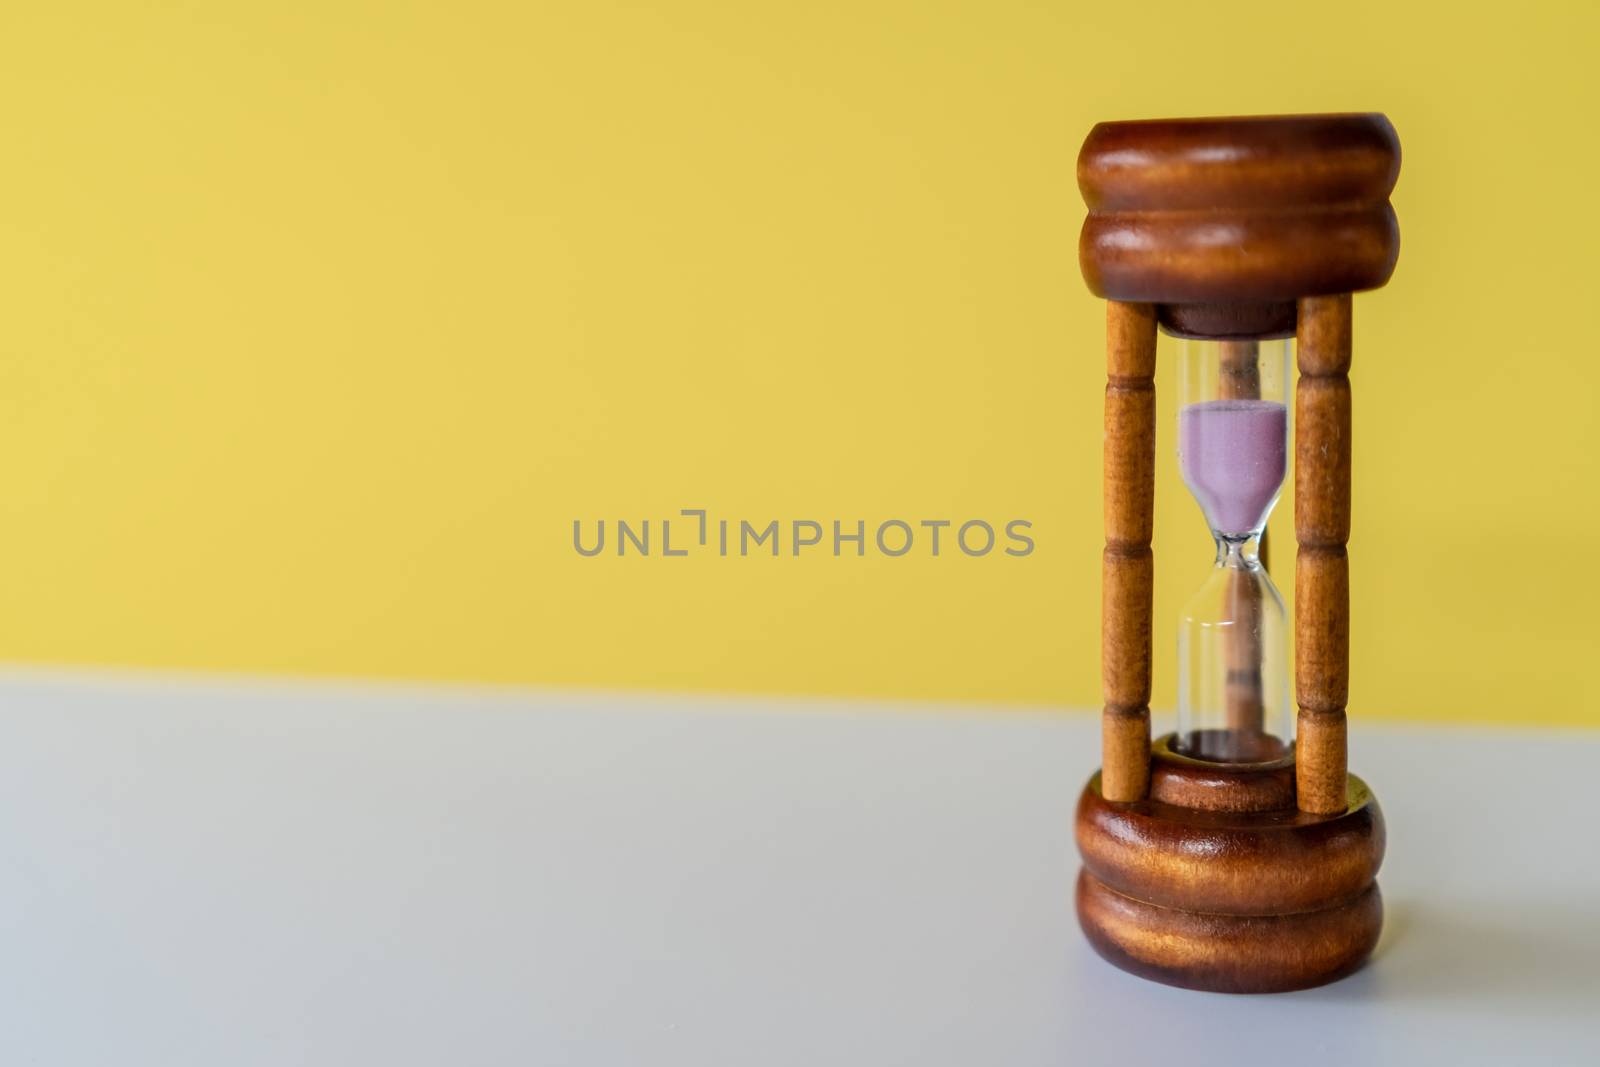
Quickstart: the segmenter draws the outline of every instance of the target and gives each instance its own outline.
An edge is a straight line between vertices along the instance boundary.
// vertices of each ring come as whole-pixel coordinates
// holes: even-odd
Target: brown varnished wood
[[[1110,795],[1124,798],[1128,802],[1136,801],[1145,795],[1148,788],[1150,768],[1150,715],[1147,707],[1129,707],[1107,704],[1102,710],[1102,754],[1104,766],[1118,769],[1118,776],[1106,779],[1108,789],[1115,790]]]
[[[1291,812],[1296,810],[1294,758],[1286,752],[1276,758],[1254,763],[1219,763],[1187,757],[1173,750],[1174,735],[1167,734],[1152,743],[1149,799],[1166,805],[1221,812]]]
[[[1259,399],[1261,395],[1259,364],[1260,344],[1256,339],[1240,340],[1223,340],[1218,343],[1219,383],[1218,395],[1220,399]]]
[[[1359,966],[1375,946],[1383,915],[1375,878],[1385,850],[1382,814],[1363,782],[1347,773],[1350,484],[1350,293],[1386,283],[1398,258],[1399,230],[1388,200],[1401,162],[1395,131],[1381,114],[1103,123],[1092,131],[1079,158],[1079,181],[1090,210],[1080,240],[1080,261],[1090,289],[1108,300],[1103,586],[1103,767],[1081,796],[1075,830],[1085,865],[1078,887],[1079,921],[1099,953],[1124,969],[1172,984],[1219,991],[1262,992],[1302,988],[1337,978]],[[1260,606],[1244,582],[1226,592],[1240,629],[1225,648],[1229,737],[1259,741],[1241,763],[1213,763],[1176,754],[1171,735],[1151,744],[1150,722],[1155,333],[1157,324],[1172,334],[1224,340],[1222,398],[1259,397],[1255,341],[1296,335],[1300,376],[1296,397],[1296,692],[1300,716],[1293,757],[1265,731],[1259,641],[1249,637]]]
[[[1080,874],[1075,897],[1080,924],[1099,955],[1122,969],[1165,984],[1214,992],[1245,993],[1283,992],[1317,986],[1345,976],[1359,968],[1376,946],[1382,926],[1382,901],[1376,882],[1350,900],[1317,911],[1254,916],[1222,915],[1165,908],[1119,894],[1084,870]]]
[[[1296,778],[1297,800],[1300,808],[1308,813],[1324,813],[1337,808],[1331,801],[1347,783],[1348,721],[1344,711],[1322,712],[1301,708],[1297,716],[1296,761]]]
[[[1260,588],[1247,571],[1232,568],[1227,572],[1226,617],[1233,621],[1223,634],[1225,721],[1229,730],[1246,744],[1264,735],[1265,702],[1263,693]],[[1255,340],[1224,340],[1219,342],[1219,398],[1226,400],[1261,399],[1259,359],[1261,345]]]
[[[1093,128],[1079,155],[1077,178],[1089,210],[1080,238],[1080,263],[1090,290],[1109,299],[1161,304],[1163,324],[1194,336],[1283,336],[1288,326],[1285,304],[1301,297],[1363,290],[1383,285],[1392,273],[1399,251],[1398,224],[1388,200],[1401,164],[1398,140],[1386,117],[1372,114],[1162,120],[1103,123]],[[1261,312],[1275,305],[1275,318],[1264,319]]]
[[[1107,381],[1105,399],[1103,502],[1105,533],[1102,594],[1103,764],[1106,795],[1117,801],[1135,801],[1145,796],[1149,774],[1149,716],[1153,582],[1153,558],[1150,546],[1153,530],[1155,452],[1155,399],[1154,388],[1156,329],[1154,309],[1150,305],[1109,302],[1107,308]]]
[[[1103,553],[1103,598],[1102,607],[1104,640],[1102,652],[1103,698],[1107,706],[1131,710],[1147,708],[1150,695],[1152,671],[1152,649],[1153,557],[1150,549],[1108,544]]]
[[[1152,798],[1133,804],[1112,804],[1103,797],[1097,777],[1092,779],[1081,794],[1075,822],[1078,847],[1086,868],[1098,879],[1123,894],[1164,907],[1211,913],[1242,915],[1281,914],[1322,909],[1351,898],[1373,882],[1383,858],[1385,838],[1383,818],[1375,799],[1359,778],[1350,777],[1343,811],[1333,816],[1314,815],[1291,808],[1259,812],[1206,810],[1167,804]],[[1217,773],[1226,773],[1227,765],[1217,764]]]
[[[1273,302],[1189,303],[1164,303],[1157,306],[1158,321],[1163,331],[1175,337],[1205,339],[1247,339],[1262,340],[1294,336],[1296,321],[1296,305],[1294,301]]]
[[[1078,183],[1091,211],[1298,207],[1308,203],[1370,202],[1387,199],[1398,177],[1401,147],[1391,123],[1381,114],[1349,113],[1288,116],[1214,117],[1103,122],[1093,127],[1078,158]]]
[[[1377,204],[1338,205],[1272,213],[1245,209],[1198,212],[1131,212],[1088,215],[1080,237],[1080,261],[1086,281],[1094,294],[1114,299],[1170,303],[1291,300],[1301,295],[1364,290],[1384,285],[1393,271],[1399,248],[1398,222],[1387,201]]]
[[[1156,335],[1153,309],[1148,305],[1113,302],[1107,304],[1107,357],[1105,475],[1103,494],[1106,543],[1148,546],[1153,530],[1155,449],[1154,438],[1154,376],[1156,369]]]
[[[1294,299],[1268,302],[1248,301],[1182,303],[1160,303],[1156,305],[1158,322],[1163,332],[1175,337],[1210,340],[1266,340],[1287,338],[1295,336],[1297,319],[1297,303]]]
[[[1227,613],[1232,622],[1223,634],[1225,722],[1230,731],[1241,737],[1259,737],[1264,734],[1265,718],[1261,632],[1263,612],[1259,587],[1248,572],[1231,568],[1226,575]]]
[[[1344,713],[1348,700],[1349,666],[1349,571],[1347,550],[1343,545],[1301,544],[1296,560],[1296,698],[1300,710],[1326,716]]]
[[[1383,860],[1386,834],[1381,810],[1364,781],[1348,776],[1343,810],[1330,816],[1304,812],[1295,807],[1295,764],[1288,758],[1262,764],[1222,764],[1188,759],[1172,752],[1170,734],[1154,744],[1150,798],[1134,803],[1111,803],[1103,795],[1100,775],[1092,777],[1080,796],[1074,831],[1084,863],[1076,891],[1079,922],[1098,953],[1122,969],[1169,984],[1220,992],[1268,992],[1304,988],[1337,979],[1359,967],[1375,946],[1382,926],[1382,905],[1375,878]]]
[[[1338,812],[1345,794],[1349,655],[1349,586],[1347,544],[1351,521],[1351,392],[1348,376],[1351,360],[1351,296],[1343,294],[1301,299],[1296,353],[1300,376],[1296,391],[1295,473],[1296,575],[1296,607],[1297,783],[1299,806],[1308,813]]]
[[[1185,732],[1174,750],[1208,761],[1232,765],[1271,762],[1289,754],[1290,749],[1282,740],[1265,731],[1236,732],[1226,728],[1211,728]],[[1204,752],[1205,756],[1193,756]]]

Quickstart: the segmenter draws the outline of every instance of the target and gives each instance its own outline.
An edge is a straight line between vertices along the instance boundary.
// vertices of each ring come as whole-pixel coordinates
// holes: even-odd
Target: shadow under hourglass
[[[1331,1002],[1381,999],[1391,1003],[1447,1001],[1459,1010],[1479,1001],[1487,1011],[1569,1015],[1575,1007],[1594,1006],[1600,996],[1600,930],[1592,901],[1556,899],[1514,914],[1486,907],[1470,914],[1409,900],[1386,902],[1385,929],[1372,959],[1361,971],[1341,982],[1296,994],[1300,998]]]

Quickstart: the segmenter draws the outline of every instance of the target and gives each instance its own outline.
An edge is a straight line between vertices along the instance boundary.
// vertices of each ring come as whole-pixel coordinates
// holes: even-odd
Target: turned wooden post
[[[1130,802],[1144,799],[1149,780],[1153,560],[1152,551],[1155,450],[1155,374],[1156,320],[1152,305],[1111,301],[1107,305],[1107,380],[1105,400],[1103,505],[1106,542],[1103,555],[1102,644],[1103,701],[1102,732],[1102,792],[1109,802]]]
[[[1224,340],[1218,342],[1220,379],[1218,394],[1220,399],[1259,399],[1261,394],[1259,367],[1259,342],[1255,340]]]
[[[1228,614],[1236,623],[1224,633],[1226,721],[1228,728],[1243,738],[1259,739],[1264,732],[1264,706],[1261,669],[1262,651],[1260,634],[1261,608],[1258,587],[1241,572],[1229,571],[1226,595],[1229,606]],[[1261,396],[1259,365],[1260,343],[1256,340],[1224,340],[1219,343],[1220,366],[1219,398],[1230,400],[1258,400]],[[1265,533],[1260,546],[1265,547]]]
[[[1297,793],[1300,810],[1318,814],[1340,813],[1346,808],[1349,599],[1347,544],[1351,521],[1351,390],[1348,374],[1351,361],[1351,296],[1344,295],[1301,298],[1298,305],[1297,358],[1300,377],[1296,392],[1295,474],[1296,580]]]

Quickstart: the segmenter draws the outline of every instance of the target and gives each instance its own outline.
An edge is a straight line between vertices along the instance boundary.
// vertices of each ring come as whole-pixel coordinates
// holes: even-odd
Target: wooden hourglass
[[[1088,288],[1108,301],[1108,380],[1105,397],[1102,769],[1087,783],[1077,811],[1076,836],[1084,864],[1076,890],[1079,921],[1097,952],[1123,969],[1169,984],[1216,991],[1271,992],[1316,985],[1349,974],[1371,954],[1383,921],[1376,876],[1384,851],[1384,822],[1372,792],[1346,769],[1351,445],[1351,293],[1384,285],[1396,263],[1400,235],[1388,198],[1400,168],[1398,139],[1386,117],[1365,114],[1102,123],[1091,132],[1078,159],[1078,180],[1089,210],[1079,247]],[[1156,340],[1158,326],[1180,340],[1180,466],[1217,542],[1217,566],[1180,626],[1180,728],[1152,744],[1150,732]],[[1299,372],[1294,401],[1296,567],[1294,699],[1291,710],[1281,602],[1255,552],[1286,467],[1288,344],[1292,336]]]

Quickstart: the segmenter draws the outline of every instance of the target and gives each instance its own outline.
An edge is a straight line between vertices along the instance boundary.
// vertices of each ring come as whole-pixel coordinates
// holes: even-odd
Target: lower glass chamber
[[[1175,750],[1190,757],[1223,762],[1266,762],[1290,754],[1295,722],[1289,687],[1287,616],[1284,603],[1259,556],[1264,529],[1286,477],[1289,440],[1287,393],[1292,340],[1229,341],[1189,339],[1180,341],[1178,454],[1184,481],[1200,506],[1216,548],[1213,570],[1185,607],[1179,626],[1178,707]]]

